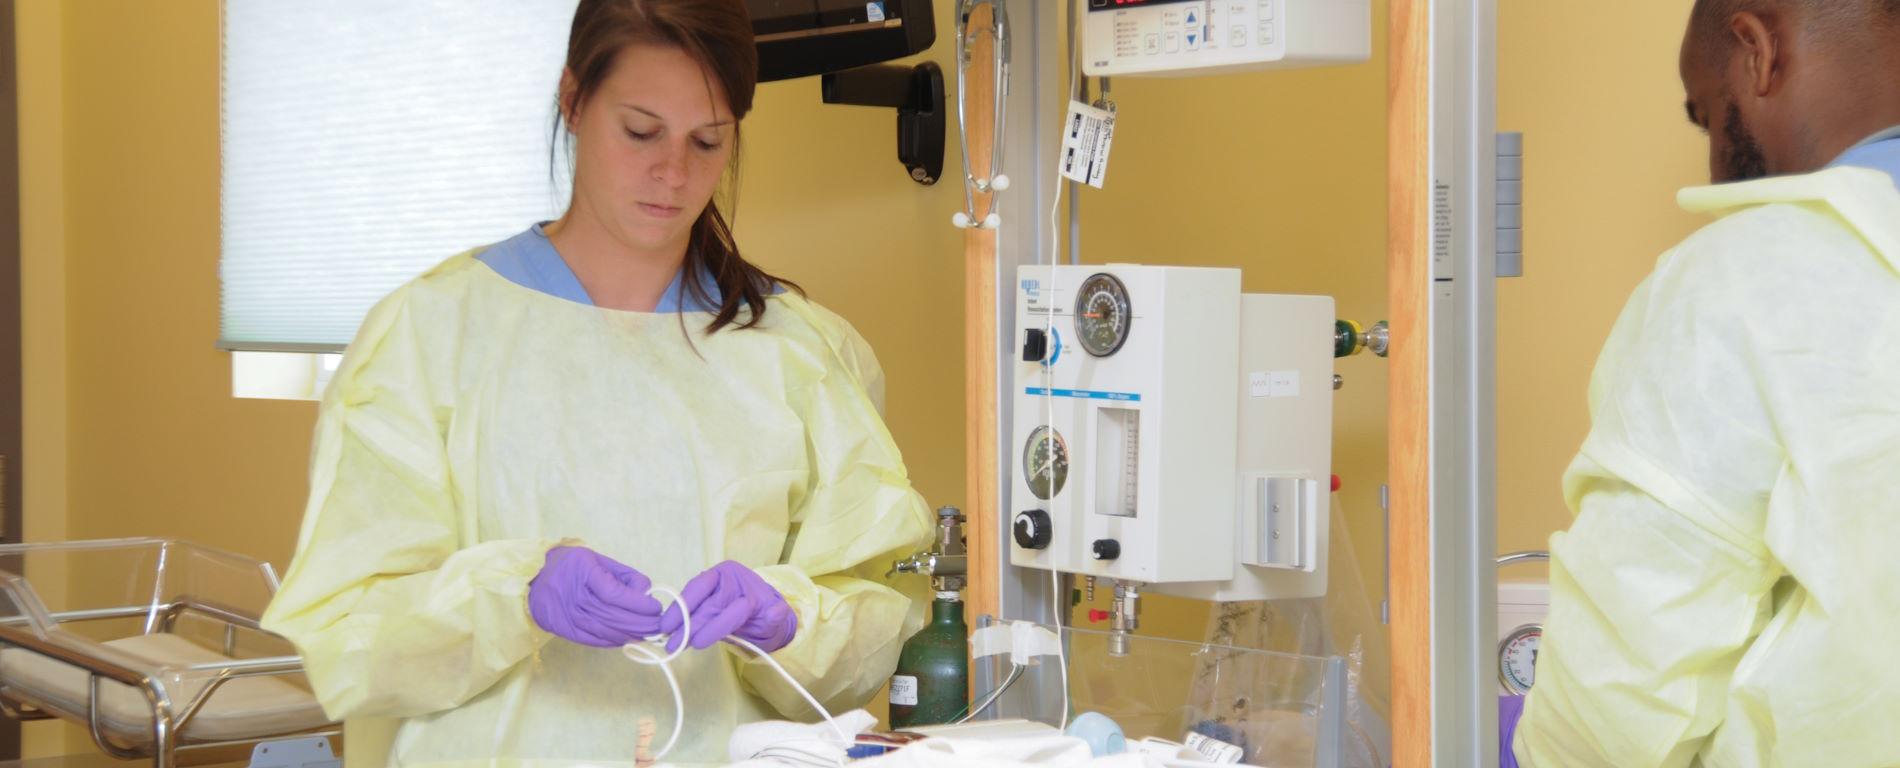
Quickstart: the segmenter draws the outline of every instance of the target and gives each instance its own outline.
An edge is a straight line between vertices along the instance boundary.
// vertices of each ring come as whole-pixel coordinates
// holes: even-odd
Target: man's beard
[[[1736,182],[1757,179],[1768,175],[1765,155],[1759,143],[1744,123],[1738,106],[1732,99],[1728,105],[1724,130],[1727,141],[1726,153],[1723,159],[1724,178],[1720,182]]]

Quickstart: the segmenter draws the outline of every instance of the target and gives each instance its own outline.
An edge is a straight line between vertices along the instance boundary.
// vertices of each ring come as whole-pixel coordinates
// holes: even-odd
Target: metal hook
[[[1521,551],[1498,556],[1496,560],[1499,568],[1524,562],[1549,562],[1551,558],[1548,551]]]
[[[1010,45],[1007,14],[1003,0],[959,0],[956,15],[957,54],[957,113],[965,186],[965,207],[952,220],[960,228],[995,229],[1001,223],[994,211],[982,219],[977,218],[974,201],[977,194],[1004,191],[1009,185],[1009,179],[1003,172],[1003,141],[1007,124],[1006,115]],[[967,120],[967,77],[976,44],[968,26],[972,14],[979,5],[991,6],[991,29],[993,40],[993,132],[989,172],[980,178],[972,171],[969,148]]]

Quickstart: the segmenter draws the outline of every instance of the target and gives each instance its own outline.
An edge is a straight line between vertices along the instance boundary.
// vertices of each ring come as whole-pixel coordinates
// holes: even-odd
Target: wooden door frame
[[[1431,766],[1430,463],[1431,378],[1429,348],[1431,260],[1430,95],[1430,0],[1391,0],[1388,19],[1388,315],[1390,327],[1388,406],[1389,559],[1391,572],[1390,637],[1392,681],[1393,766]]]

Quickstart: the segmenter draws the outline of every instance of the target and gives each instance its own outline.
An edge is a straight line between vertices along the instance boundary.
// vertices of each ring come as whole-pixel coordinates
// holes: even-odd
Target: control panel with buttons
[[[1188,75],[1366,62],[1371,46],[1371,0],[1078,0],[1085,12],[1083,27],[1084,71],[1088,76],[1155,75]]]
[[[1332,388],[1336,315],[1331,297],[1242,293],[1239,270],[1123,264],[1100,265],[1022,265],[1017,272],[1009,502],[1012,512],[1009,562],[1015,566],[1142,583],[1145,591],[1219,601],[1317,597],[1326,593]]]

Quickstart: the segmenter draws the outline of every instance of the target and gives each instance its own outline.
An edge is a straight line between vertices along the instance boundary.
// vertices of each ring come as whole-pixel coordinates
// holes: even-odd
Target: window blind
[[[337,351],[347,344],[367,311],[379,298],[450,255],[498,241],[563,211],[568,194],[566,161],[550,174],[550,142],[555,96],[575,0],[224,0],[221,74],[222,222],[220,347],[235,351]]]

